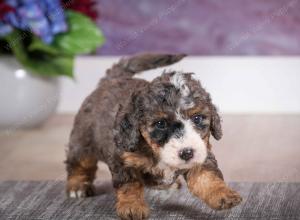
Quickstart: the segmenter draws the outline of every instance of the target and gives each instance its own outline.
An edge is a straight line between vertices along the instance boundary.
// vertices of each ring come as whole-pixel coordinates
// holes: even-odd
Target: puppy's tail
[[[106,73],[108,78],[130,78],[134,76],[135,74],[143,71],[165,66],[173,64],[179,61],[185,57],[187,55],[183,54],[155,54],[147,53],[145,54],[141,54],[126,58],[121,59],[120,61],[112,66],[112,68],[108,69]]]

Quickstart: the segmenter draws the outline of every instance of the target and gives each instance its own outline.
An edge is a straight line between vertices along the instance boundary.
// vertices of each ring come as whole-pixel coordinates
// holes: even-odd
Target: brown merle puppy
[[[106,77],[102,79],[98,87],[84,102],[76,117],[70,139],[66,162],[68,175],[67,192],[70,197],[84,197],[93,195],[94,191],[93,184],[98,160],[104,161],[110,169],[117,199],[116,209],[120,219],[145,219],[149,214],[149,210],[144,200],[144,187],[146,186],[164,189],[178,184],[178,178],[181,174],[185,179],[190,191],[214,209],[225,209],[233,207],[241,202],[241,197],[235,192],[226,186],[211,150],[209,139],[211,135],[218,140],[222,135],[220,118],[215,107],[212,103],[210,96],[201,86],[200,82],[194,79],[191,73],[170,72],[164,73],[151,82],[139,79],[132,78],[136,73],[146,70],[172,64],[182,59],[185,55],[169,55],[145,54],[122,60],[107,71]]]

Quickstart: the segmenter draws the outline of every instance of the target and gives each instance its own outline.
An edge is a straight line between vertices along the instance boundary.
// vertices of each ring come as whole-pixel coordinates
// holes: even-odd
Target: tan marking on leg
[[[136,153],[130,152],[125,152],[121,157],[123,160],[124,164],[126,167],[130,167],[138,169],[146,170],[152,167],[153,165],[153,161],[149,158],[145,156]]]
[[[143,156],[137,153],[131,152],[125,152],[121,157],[123,160],[124,166],[127,167],[134,168],[142,171],[142,173],[150,173],[154,176],[159,177],[163,177],[164,175],[164,171],[159,167],[155,166],[154,162],[152,159],[145,156]]]
[[[67,193],[69,197],[77,198],[91,196],[93,195],[95,190],[93,185],[93,181],[95,178],[95,176],[97,168],[97,161],[96,157],[92,156],[88,156],[90,157],[85,157],[81,159],[76,163],[73,164],[71,168],[69,174],[68,172],[67,187]]]
[[[234,191],[227,187],[225,183],[218,175],[215,171],[210,169],[206,169],[200,166],[196,166],[191,169],[187,175],[187,184],[190,191],[196,196],[200,198],[212,208],[219,210],[224,209],[228,209],[237,205],[243,200],[238,193]]]
[[[116,192],[117,198],[116,208],[118,216],[123,220],[139,220],[146,219],[149,215],[149,209],[144,200],[144,188],[142,184],[138,182],[132,182],[134,183],[129,183],[125,184],[119,188],[118,188]]]

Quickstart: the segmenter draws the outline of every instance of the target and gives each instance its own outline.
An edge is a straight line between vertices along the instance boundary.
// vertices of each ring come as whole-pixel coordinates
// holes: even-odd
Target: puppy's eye
[[[203,121],[205,120],[206,116],[200,114],[198,115],[193,116],[192,120],[194,123],[196,125],[200,127],[204,126],[203,125]]]
[[[167,128],[167,124],[166,120],[160,120],[156,122],[155,121],[154,125],[156,128],[161,129],[166,129]]]

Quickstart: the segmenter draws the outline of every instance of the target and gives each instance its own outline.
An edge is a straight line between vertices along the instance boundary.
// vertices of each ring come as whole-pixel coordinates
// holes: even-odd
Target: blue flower
[[[0,22],[0,36],[4,36],[10,32],[13,28],[17,28],[25,31],[29,31],[41,38],[45,43],[50,44],[53,40],[55,35],[63,32],[67,31],[67,26],[63,9],[60,4],[60,0],[5,0],[6,4],[16,9],[5,14]]]

